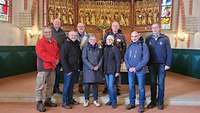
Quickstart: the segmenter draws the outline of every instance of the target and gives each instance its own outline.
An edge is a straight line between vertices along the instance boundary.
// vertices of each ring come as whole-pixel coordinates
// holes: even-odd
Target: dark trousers
[[[59,62],[56,67],[55,72],[56,73],[55,76],[54,91],[54,92],[58,92],[59,90],[59,82],[61,78],[61,70],[60,72],[61,66],[62,68],[61,62]]]
[[[151,101],[155,103],[157,102],[158,105],[160,105],[164,103],[164,98],[165,82],[165,75],[166,77],[165,65],[163,64],[151,64],[149,68],[150,74],[150,78],[151,94]],[[157,84],[158,86],[158,98],[157,95]]]
[[[85,100],[89,100],[90,88],[90,86],[92,86],[92,90],[94,101],[97,101],[98,99],[98,85],[95,83],[84,83],[84,92]]]
[[[77,79],[78,73],[80,72],[76,71],[74,71],[70,74],[66,73],[64,74],[64,78],[63,93],[63,104],[68,105],[72,103],[73,97],[73,93],[74,85]]]

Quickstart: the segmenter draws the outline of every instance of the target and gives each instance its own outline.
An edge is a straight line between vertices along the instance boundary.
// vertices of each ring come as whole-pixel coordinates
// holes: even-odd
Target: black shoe
[[[53,107],[57,107],[57,104],[53,103],[49,97],[47,100],[46,98],[44,105],[46,106]]]
[[[111,108],[116,109],[117,108],[117,104],[115,104],[111,106],[113,107]]]
[[[144,106],[139,106],[138,113],[143,113],[144,111]]]
[[[161,104],[157,106],[159,110],[163,110],[164,109],[164,105],[162,104]]]
[[[105,105],[110,106],[112,103],[110,101],[105,104]]]
[[[62,107],[66,109],[72,109],[72,107],[73,106],[69,105],[62,104]]]
[[[80,103],[78,102],[74,99],[72,99],[71,104],[74,105],[78,105]]]
[[[152,108],[156,107],[156,103],[152,102],[147,106],[148,109],[152,109]]]
[[[40,112],[45,112],[46,110],[46,109],[42,101],[38,101],[37,104],[36,109]]]
[[[127,111],[128,110],[135,108],[135,105],[128,104],[126,107]]]

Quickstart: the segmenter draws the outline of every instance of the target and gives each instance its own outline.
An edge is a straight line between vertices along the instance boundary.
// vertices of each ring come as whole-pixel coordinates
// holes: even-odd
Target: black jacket
[[[111,31],[106,33],[104,37],[103,38],[103,47],[105,47],[106,43],[106,39],[108,35],[113,35],[114,37],[114,45],[119,49],[121,58],[119,59],[123,60],[126,49],[126,42],[125,37],[120,29],[119,31],[118,29],[118,33],[115,34]]]
[[[115,46],[110,46],[106,45],[104,49],[103,56],[104,66],[103,64],[104,68],[104,73],[107,74],[112,74],[119,73],[120,71],[120,53],[119,49]]]
[[[59,48],[61,48],[62,44],[63,44],[65,39],[66,39],[66,35],[64,31],[60,28],[59,28],[57,32],[56,30],[53,26],[52,28],[52,34],[53,36],[56,40]]]
[[[80,69],[81,65],[81,50],[79,44],[80,44],[79,41],[75,40],[77,41],[74,42],[69,39],[66,39],[64,43],[61,48],[61,62],[65,73],[67,73]]]

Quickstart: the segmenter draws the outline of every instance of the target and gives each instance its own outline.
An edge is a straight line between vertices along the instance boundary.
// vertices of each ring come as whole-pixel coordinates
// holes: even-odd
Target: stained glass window
[[[172,15],[172,0],[162,0],[161,9],[161,29],[171,29],[171,25],[172,17],[171,19]]]
[[[8,21],[9,13],[9,0],[0,0],[0,21]]]

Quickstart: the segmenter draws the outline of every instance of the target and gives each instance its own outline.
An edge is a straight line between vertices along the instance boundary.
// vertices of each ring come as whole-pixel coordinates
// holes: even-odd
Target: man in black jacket
[[[74,31],[70,31],[69,33],[69,37],[67,38],[62,46],[61,51],[61,61],[64,71],[64,78],[63,95],[63,100],[62,107],[67,109],[71,109],[73,107],[70,105],[74,104],[73,95],[74,84],[79,74],[80,65],[81,61],[81,55],[80,44],[78,40],[77,39],[77,33]]]

